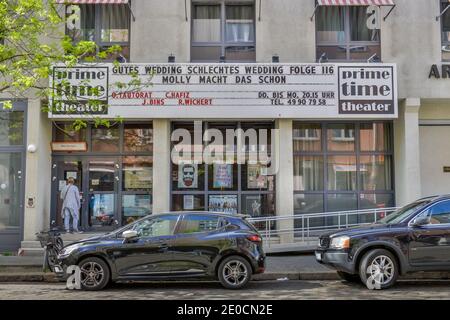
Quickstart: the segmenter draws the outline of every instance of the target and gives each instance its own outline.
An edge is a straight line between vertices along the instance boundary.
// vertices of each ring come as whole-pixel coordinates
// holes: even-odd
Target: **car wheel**
[[[108,267],[106,263],[102,259],[94,257],[88,257],[80,262],[78,265],[80,267],[81,275],[81,288],[84,290],[94,291],[103,289],[109,282],[110,278],[110,272]]]
[[[396,258],[392,253],[384,249],[376,249],[370,251],[363,256],[359,268],[359,272],[361,280],[366,285],[368,289],[386,289],[394,285],[399,275],[399,270]]]
[[[359,283],[361,282],[361,278],[360,278],[359,274],[352,274],[340,271],[337,271],[338,276],[343,280],[352,283]]]
[[[247,285],[251,278],[252,274],[252,269],[250,265],[247,260],[242,257],[238,256],[232,256],[223,260],[219,266],[218,271],[218,277],[220,282],[222,286],[228,289],[240,289]]]

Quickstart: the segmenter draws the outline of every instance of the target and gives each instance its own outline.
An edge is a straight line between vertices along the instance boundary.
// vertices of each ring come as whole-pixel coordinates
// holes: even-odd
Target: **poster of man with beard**
[[[197,164],[194,164],[180,163],[178,167],[178,188],[197,188],[198,184],[198,169]]]

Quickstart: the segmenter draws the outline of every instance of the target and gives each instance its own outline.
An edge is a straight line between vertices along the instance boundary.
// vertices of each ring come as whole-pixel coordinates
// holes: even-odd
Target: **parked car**
[[[393,286],[400,275],[417,271],[450,271],[450,195],[423,198],[409,204],[380,220],[375,224],[331,232],[320,236],[318,248],[315,252],[317,262],[335,269],[342,279],[352,282],[362,281],[369,289],[384,289]]]
[[[251,224],[245,220],[245,216],[203,212],[174,212],[144,217],[129,225],[102,236],[83,240],[64,247],[58,257],[59,262],[58,275],[63,276],[67,267],[73,265],[79,265],[81,272],[81,288],[87,290],[101,290],[111,281],[118,281],[190,278],[204,278],[217,279],[226,289],[242,289],[255,274],[264,272],[265,260],[261,236]]]

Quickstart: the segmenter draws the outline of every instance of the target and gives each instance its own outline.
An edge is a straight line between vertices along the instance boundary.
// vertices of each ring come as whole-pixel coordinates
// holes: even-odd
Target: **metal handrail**
[[[292,215],[269,216],[249,218],[248,221],[258,227],[258,224],[265,224],[259,227],[260,232],[270,247],[272,238],[279,237],[285,235],[291,235],[289,242],[284,241],[284,244],[291,242],[306,242],[312,238],[317,238],[321,233],[334,230],[370,224],[378,221],[380,213],[384,216],[388,215],[398,209],[397,207],[391,207],[387,208],[383,208],[329,212],[308,214]],[[286,228],[279,227],[280,222],[292,220],[292,227]],[[314,224],[314,219],[326,219],[323,224],[318,223]],[[360,221],[363,215],[367,221]],[[272,228],[273,224],[277,225],[275,229]],[[356,219],[356,222],[349,219],[350,218]],[[297,226],[298,222],[301,226]]]

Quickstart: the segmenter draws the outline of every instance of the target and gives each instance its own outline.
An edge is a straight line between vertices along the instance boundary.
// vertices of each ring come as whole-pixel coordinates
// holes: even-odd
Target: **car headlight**
[[[338,237],[332,238],[331,241],[330,248],[339,249],[346,249],[350,247],[350,237],[346,236],[340,236]]]
[[[70,255],[73,251],[79,248],[79,247],[78,243],[77,245],[70,245],[62,249],[58,256],[59,257],[66,257]]]

